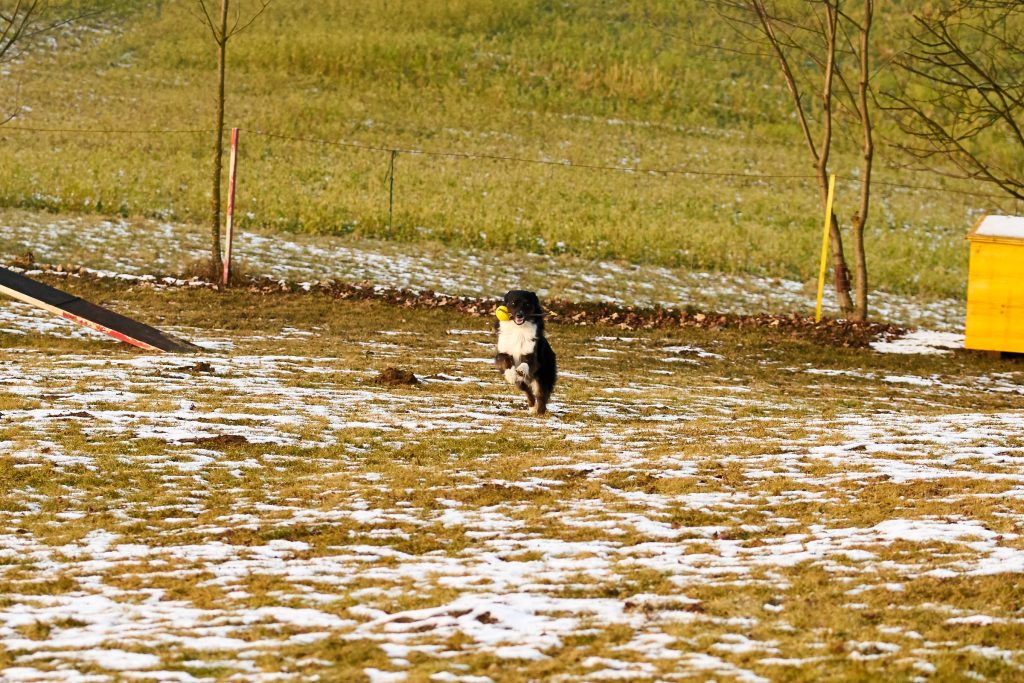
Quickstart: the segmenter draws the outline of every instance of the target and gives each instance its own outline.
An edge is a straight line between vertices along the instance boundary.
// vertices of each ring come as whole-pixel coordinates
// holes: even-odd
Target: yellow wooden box
[[[1000,216],[984,216],[975,223],[967,238],[970,242],[970,260],[968,280],[965,346],[970,349],[1005,352],[1024,352],[1024,217]]]

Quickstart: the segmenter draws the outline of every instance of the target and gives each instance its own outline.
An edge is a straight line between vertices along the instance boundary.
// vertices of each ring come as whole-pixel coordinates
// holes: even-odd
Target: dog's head
[[[504,295],[503,303],[508,309],[512,321],[519,325],[529,320],[536,322],[544,315],[538,298],[534,292],[522,290],[511,290]]]

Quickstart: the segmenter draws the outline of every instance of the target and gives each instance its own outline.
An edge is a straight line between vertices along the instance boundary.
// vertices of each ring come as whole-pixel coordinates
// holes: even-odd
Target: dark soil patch
[[[244,445],[249,443],[248,439],[242,435],[226,434],[203,437],[197,437],[183,440],[182,443],[187,443],[206,446],[220,446],[222,447]]]
[[[545,301],[546,319],[557,324],[583,326],[602,324],[625,330],[641,330],[675,328],[699,328],[711,330],[761,328],[821,344],[844,347],[865,347],[876,340],[894,338],[906,333],[906,329],[895,325],[870,321],[858,322],[826,318],[816,323],[812,317],[793,314],[776,315],[768,314],[744,315],[707,313],[694,310],[659,307],[644,308],[592,302],[576,302],[558,299]],[[380,288],[367,284],[355,284],[332,282],[317,282],[308,290],[341,299],[373,299],[399,307],[420,309],[447,308],[478,317],[491,318],[499,302],[495,299],[482,299],[441,294],[430,291],[414,292],[409,290]],[[293,292],[305,290],[285,283],[254,279],[247,287],[252,291],[283,290]]]
[[[94,415],[86,411],[76,411],[74,412],[67,412],[56,415],[53,417],[62,418],[74,418],[95,419]]]
[[[175,368],[176,371],[180,372],[184,372],[192,374],[215,374],[215,369],[209,362],[201,361],[192,365],[188,365]]]
[[[628,331],[639,330],[680,328],[723,329],[762,329],[824,345],[843,347],[865,347],[878,340],[896,338],[906,333],[908,329],[892,324],[868,321],[862,322],[827,318],[815,323],[812,317],[794,313],[741,315],[704,312],[689,308],[637,307],[595,302],[577,302],[551,298],[545,302],[547,320],[558,324],[581,326],[605,325]],[[430,290],[417,291],[376,286],[369,282],[349,283],[330,280],[299,284],[259,276],[240,283],[235,288],[266,295],[278,293],[319,294],[339,299],[372,300],[402,308],[417,309],[449,309],[477,317],[492,318],[494,309],[500,302],[496,299],[459,296],[437,293]],[[220,289],[219,284],[195,279],[173,286],[162,281],[135,281],[135,286],[201,288]],[[35,264],[37,268],[59,278],[69,276],[70,267]],[[78,275],[99,280],[104,278],[78,268]]]
[[[420,380],[410,371],[392,367],[388,367],[373,379],[373,383],[384,385],[416,385],[420,384]]]

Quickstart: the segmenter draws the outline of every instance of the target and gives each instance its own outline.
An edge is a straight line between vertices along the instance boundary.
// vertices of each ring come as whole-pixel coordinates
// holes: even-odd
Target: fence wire
[[[534,158],[492,153],[407,147],[380,143],[367,143],[287,134],[255,128],[239,127],[240,131],[256,136],[302,143],[386,153],[389,157],[389,168],[393,169],[394,159],[398,154],[467,160],[484,160],[527,165],[539,165],[594,172],[618,172],[632,175],[661,177],[678,176],[711,177],[754,180],[818,180],[815,174],[758,173],[691,167],[658,167],[624,166],[584,163],[548,158]],[[91,128],[74,128],[17,126],[0,124],[0,134],[8,132],[49,134],[104,135],[149,135],[214,134],[216,129],[194,128],[169,129]],[[1016,200],[1009,195],[919,184],[911,184],[873,179],[871,184],[882,187],[1007,200]],[[837,180],[849,183],[859,182],[859,177],[836,174]]]

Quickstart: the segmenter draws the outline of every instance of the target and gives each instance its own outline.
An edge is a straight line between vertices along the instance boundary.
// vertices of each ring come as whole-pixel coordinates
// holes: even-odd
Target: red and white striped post
[[[239,128],[232,128],[229,167],[229,176],[228,199],[226,223],[225,253],[223,259],[222,285],[227,285],[230,278],[231,259],[233,238],[233,231],[237,161],[237,156]]]

